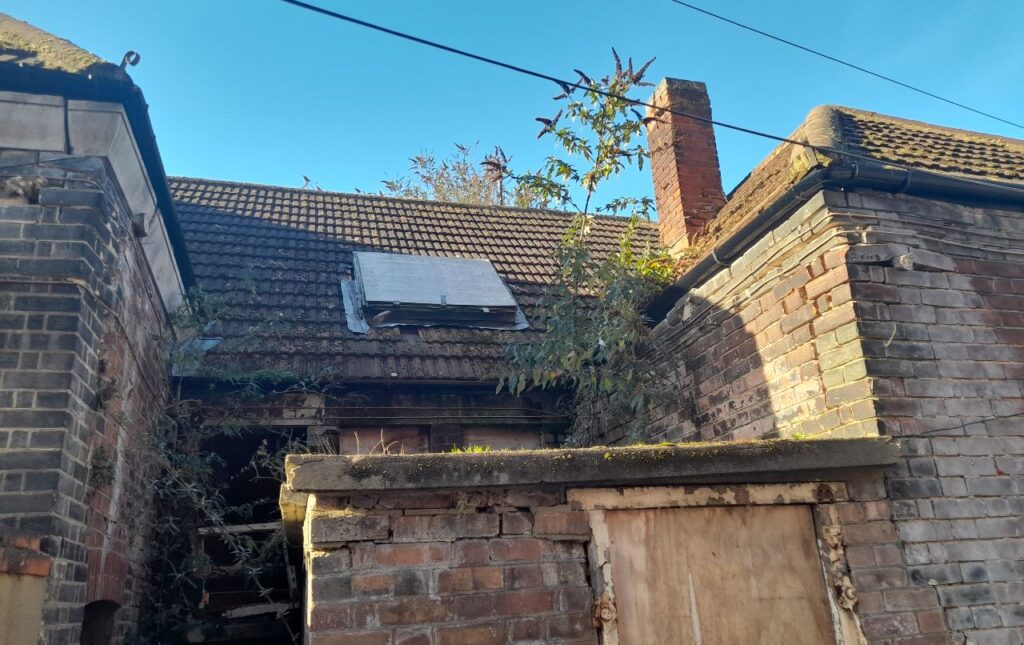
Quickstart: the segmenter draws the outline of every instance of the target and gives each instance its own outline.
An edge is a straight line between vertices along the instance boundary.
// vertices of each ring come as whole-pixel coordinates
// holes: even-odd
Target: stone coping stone
[[[740,482],[820,479],[839,470],[881,467],[897,462],[897,445],[888,438],[861,438],[857,439],[782,440],[693,443],[571,449],[514,450],[471,453],[431,453],[427,454],[347,456],[308,454],[293,454],[286,457],[287,486],[295,493],[336,494],[397,491],[552,485],[588,486],[637,485],[702,482]]]

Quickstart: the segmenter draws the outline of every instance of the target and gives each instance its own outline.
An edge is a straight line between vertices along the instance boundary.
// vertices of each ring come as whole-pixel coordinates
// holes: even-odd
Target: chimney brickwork
[[[660,233],[662,244],[675,254],[688,247],[695,235],[701,231],[707,222],[715,217],[725,202],[720,173],[715,137],[712,124],[649,108],[648,114],[659,119],[648,123],[648,137]],[[693,114],[707,119],[711,118],[710,100],[704,83],[666,78],[658,85],[650,102],[655,106]]]

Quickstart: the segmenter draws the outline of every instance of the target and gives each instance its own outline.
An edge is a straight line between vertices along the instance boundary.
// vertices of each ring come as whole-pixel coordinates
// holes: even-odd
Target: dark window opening
[[[112,643],[116,613],[120,606],[117,602],[102,600],[89,603],[85,606],[82,626],[81,645],[108,645]]]
[[[203,618],[209,626],[201,632],[206,642],[226,642],[265,645],[291,642],[289,633],[301,633],[301,552],[285,540],[281,530],[278,498],[282,478],[277,459],[282,451],[292,451],[291,446],[305,442],[307,427],[263,427],[253,426],[240,431],[218,434],[202,443],[201,449],[218,455],[220,461],[213,477],[226,505],[235,511],[222,518],[224,522],[198,528],[195,554],[205,565]],[[239,562],[238,548],[250,550],[249,565]]]

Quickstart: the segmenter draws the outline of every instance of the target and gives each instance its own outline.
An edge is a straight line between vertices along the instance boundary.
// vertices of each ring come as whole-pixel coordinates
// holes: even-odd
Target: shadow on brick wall
[[[633,442],[735,440],[776,436],[776,418],[762,359],[755,337],[746,330],[739,316],[700,298],[690,295],[680,300],[664,320],[655,327],[650,356],[661,363],[664,369],[665,389],[658,397],[663,402],[647,413],[629,423],[617,425],[605,432],[603,443],[620,444]]]

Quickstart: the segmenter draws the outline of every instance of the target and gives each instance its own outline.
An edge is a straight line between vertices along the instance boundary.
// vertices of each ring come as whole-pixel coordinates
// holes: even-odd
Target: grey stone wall
[[[0,199],[0,523],[41,537],[41,549],[52,557],[41,643],[78,643],[84,607],[90,601],[107,600],[119,603],[117,639],[121,640],[135,618],[143,569],[143,544],[149,520],[142,445],[153,432],[168,391],[166,371],[157,340],[167,332],[167,318],[146,260],[121,191],[104,159],[4,149],[0,153],[0,177],[4,191]]]

